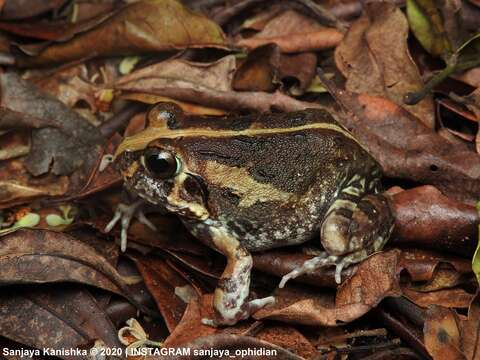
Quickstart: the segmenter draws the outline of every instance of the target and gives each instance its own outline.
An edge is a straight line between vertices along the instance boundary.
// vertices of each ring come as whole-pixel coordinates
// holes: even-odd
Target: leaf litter
[[[117,333],[132,316],[144,338],[167,347],[227,350],[257,348],[274,350],[284,359],[343,358],[370,358],[375,353],[386,357],[450,359],[476,359],[478,352],[478,284],[471,267],[478,239],[478,213],[475,206],[480,194],[478,118],[480,114],[478,24],[472,14],[480,14],[477,1],[392,1],[342,2],[298,0],[279,3],[242,0],[227,2],[156,0],[143,0],[118,4],[52,0],[25,7],[21,1],[0,2],[1,55],[0,152],[0,282],[3,287],[0,327],[0,341],[10,346],[90,348],[101,342],[108,347],[119,347]],[[253,318],[230,327],[210,328],[200,320],[212,317],[212,294],[226,260],[193,238],[175,218],[156,208],[147,211],[158,232],[134,220],[128,234],[132,247],[125,256],[117,251],[118,229],[106,235],[104,229],[116,205],[129,200],[113,167],[99,170],[103,155],[113,153],[124,135],[141,129],[149,105],[160,101],[175,102],[186,114],[217,116],[287,111],[315,108],[326,109],[358,138],[384,168],[396,220],[395,232],[386,249],[343,271],[344,284],[337,287],[332,269],[321,269],[300,277],[283,289],[276,289],[279,279],[318,252],[318,239],[301,246],[253,254],[255,273],[251,284],[256,296],[274,294],[278,302],[255,313]],[[116,265],[132,259],[139,271],[122,276]],[[67,214],[59,205],[75,209]]]

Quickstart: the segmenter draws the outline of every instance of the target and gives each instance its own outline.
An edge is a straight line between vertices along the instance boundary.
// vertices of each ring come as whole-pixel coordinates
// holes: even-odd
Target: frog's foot
[[[238,310],[234,310],[229,313],[227,317],[226,317],[221,314],[217,313],[214,319],[208,319],[206,318],[202,319],[202,323],[209,326],[216,327],[223,325],[233,325],[242,320],[249,318],[251,314],[252,314],[264,307],[271,304],[275,304],[275,297],[270,296],[260,299],[256,299],[242,305]]]
[[[336,267],[335,272],[335,280],[337,284],[341,284],[341,275],[343,268],[347,267],[352,264],[358,262],[358,258],[362,255],[357,253],[350,254],[346,256],[341,256],[329,255],[325,251],[320,255],[315,257],[304,262],[301,267],[294,270],[282,277],[282,279],[279,285],[279,288],[283,288],[288,281],[296,278],[302,275],[310,273],[320,268],[334,265]]]
[[[155,231],[156,229],[155,225],[150,222],[146,217],[141,208],[141,205],[144,203],[143,200],[139,200],[129,205],[121,203],[117,206],[115,211],[114,216],[111,221],[107,224],[105,228],[105,232],[110,232],[120,219],[121,221],[121,251],[125,253],[127,246],[127,232],[130,225],[131,220],[135,217],[142,223],[147,226],[151,229]]]

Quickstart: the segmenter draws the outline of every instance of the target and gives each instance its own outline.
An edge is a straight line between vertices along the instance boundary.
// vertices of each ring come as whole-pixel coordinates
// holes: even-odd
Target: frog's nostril
[[[438,171],[439,169],[437,165],[433,164],[431,165],[430,166],[430,170],[434,172]]]

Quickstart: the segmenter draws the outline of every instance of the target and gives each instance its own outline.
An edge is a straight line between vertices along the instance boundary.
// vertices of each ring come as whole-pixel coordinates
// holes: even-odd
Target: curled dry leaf
[[[336,296],[304,287],[300,288],[291,285],[284,289],[277,289],[275,293],[276,301],[274,305],[260,310],[253,315],[257,319],[271,319],[293,323],[315,326],[332,326],[342,322],[350,322],[363,315],[376,305],[386,296],[398,296],[402,294],[398,284],[398,279],[401,269],[397,266],[400,252],[398,249],[373,255],[359,265],[355,273],[342,284],[338,290]]]
[[[463,336],[462,339],[462,348],[467,359],[469,360],[473,360],[477,358],[480,351],[480,345],[478,340],[480,336],[480,298],[478,292],[475,296],[470,305],[468,313],[468,318],[464,320],[461,320],[461,327]]]
[[[392,203],[395,214],[395,228],[393,236],[395,243],[408,243],[438,249],[442,249],[465,255],[471,255],[475,248],[475,240],[478,235],[478,214],[474,206],[468,205],[444,196],[439,190],[432,186],[426,185],[394,194]]]
[[[224,36],[220,27],[203,16],[191,11],[176,0],[143,0],[127,4],[107,17],[102,15],[102,21],[91,29],[84,29],[66,42],[54,43],[39,52],[37,56],[29,57],[25,56],[18,58],[17,66],[35,66],[53,63],[66,62],[96,56],[134,55],[192,47],[221,46],[224,41]],[[28,50],[24,45],[23,50]],[[29,53],[33,50],[30,46]]]
[[[85,289],[64,286],[59,288],[47,287],[35,289],[15,289],[15,291],[3,291],[0,297],[0,335],[10,339],[38,349],[49,348],[58,350],[90,346],[97,340],[101,339],[107,347],[116,347],[120,346],[117,336],[117,332],[106,313],[100,308],[91,294]],[[79,357],[64,355],[62,359],[78,359]],[[89,357],[80,357],[85,359]]]
[[[454,310],[439,306],[434,305],[429,307],[427,312],[423,331],[424,335],[424,340],[427,350],[434,359],[464,359],[473,360],[478,358],[479,348],[480,325],[479,296],[477,293],[470,305],[467,318],[458,315]]]
[[[471,265],[469,260],[425,251],[411,251],[394,249],[373,255],[357,266],[347,269],[352,273],[338,289],[336,296],[310,288],[291,285],[284,289],[275,290],[276,303],[255,313],[254,318],[259,319],[271,319],[299,324],[321,326],[332,326],[342,322],[350,322],[365,314],[387,296],[399,296],[403,294],[400,284],[400,273],[405,269],[413,281],[434,281],[439,266],[447,264],[458,274],[471,274]],[[297,266],[310,257],[305,255],[293,256],[276,252],[270,260],[266,255],[254,255],[255,266],[261,270],[270,268],[269,273],[276,272],[275,276],[285,274],[290,271],[289,266]],[[327,271],[318,270],[305,276],[302,282],[313,283],[317,279],[325,281],[314,285],[326,286],[325,279],[328,275],[332,283],[333,274],[327,275]],[[456,303],[465,306],[465,301],[472,296],[461,290],[462,297]],[[275,266],[275,262],[291,264],[285,267]],[[436,295],[430,295],[430,300],[423,301],[434,301]],[[446,301],[439,295],[439,303]],[[453,290],[451,295],[461,291]]]
[[[443,267],[454,270],[461,275],[472,274],[471,260],[442,253],[416,249],[403,249],[398,263],[400,268],[405,268],[413,281],[431,281],[435,276],[438,270]]]
[[[346,78],[345,88],[349,91],[377,96],[382,96],[391,100],[416,116],[429,128],[434,128],[434,107],[432,97],[428,97],[412,107],[403,103],[403,99],[406,93],[418,91],[424,86],[418,69],[410,55],[407,43],[407,39],[409,30],[407,21],[401,10],[391,3],[385,2],[371,2],[365,7],[366,13],[353,23],[343,40],[335,50],[335,60],[337,67]]]

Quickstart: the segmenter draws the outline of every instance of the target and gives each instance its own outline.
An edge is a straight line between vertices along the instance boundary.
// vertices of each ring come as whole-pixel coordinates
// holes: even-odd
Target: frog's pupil
[[[169,152],[165,151],[161,151],[157,152],[153,152],[149,154],[145,157],[145,164],[148,170],[154,175],[161,178],[168,178],[174,176],[176,172],[177,168],[177,163],[174,155]]]

